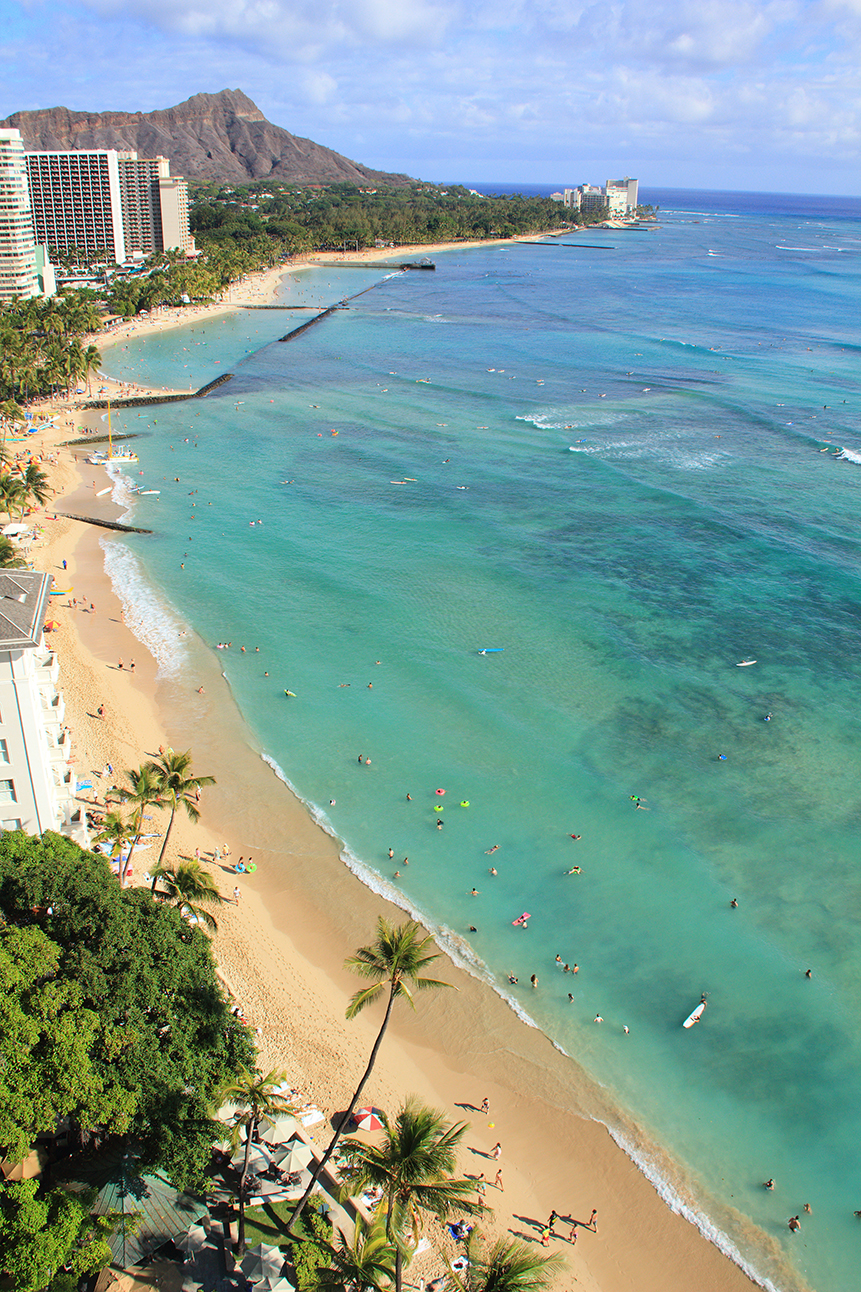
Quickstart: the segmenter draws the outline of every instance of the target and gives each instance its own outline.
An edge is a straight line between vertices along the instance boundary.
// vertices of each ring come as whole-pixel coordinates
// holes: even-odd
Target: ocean
[[[106,355],[107,372],[154,385],[199,386],[226,371],[235,377],[205,400],[125,415],[142,461],[133,481],[162,492],[128,504],[153,535],[105,541],[107,561],[128,614],[159,656],[162,674],[193,684],[196,660],[217,658],[264,757],[343,843],[343,858],[364,881],[422,916],[452,953],[581,1064],[597,1085],[609,1127],[667,1197],[767,1287],[842,1292],[855,1285],[861,1188],[861,998],[859,721],[861,413],[861,199],[643,191],[662,208],[655,229],[589,232],[532,245],[477,246],[435,255],[436,271],[396,273],[380,266],[288,272],[279,299],[291,304],[351,303],[286,345],[276,340],[306,316],[258,309],[127,342]],[[680,1026],[705,992],[709,1005],[696,1028]]]

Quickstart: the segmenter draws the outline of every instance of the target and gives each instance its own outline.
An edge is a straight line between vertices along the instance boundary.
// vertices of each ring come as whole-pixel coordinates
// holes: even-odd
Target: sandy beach
[[[94,495],[108,483],[101,468],[86,466],[81,449],[55,448],[83,423],[80,408],[60,404],[54,429],[31,436],[26,448],[43,458],[58,496],[38,521],[45,533],[29,553],[34,567],[59,576],[65,559],[78,607],[51,604],[59,627],[49,638],[59,657],[77,773],[100,772],[109,761],[117,778],[165,745],[193,751],[195,770],[216,776],[217,787],[203,791],[201,824],[178,817],[167,860],[200,852],[204,860],[226,843],[233,858],[252,855],[259,868],[251,877],[208,861],[226,897],[239,885],[241,898],[219,910],[215,950],[221,972],[258,1035],[262,1069],[279,1068],[329,1117],[346,1105],[380,1022],[374,1009],[348,1024],[343,1011],[357,983],[342,969],[345,956],[372,937],[379,913],[399,921],[404,915],[360,884],[340,859],[338,843],[313,823],[302,805],[264,763],[222,677],[214,654],[199,649],[194,674],[173,682],[158,678],[156,662],[124,621],[125,611],[104,570],[104,531],[54,515],[54,506],[79,514],[116,516],[115,504]],[[751,1285],[746,1275],[681,1216],[673,1213],[600,1122],[600,1097],[573,1061],[560,1054],[540,1032],[526,1026],[492,990],[445,960],[439,974],[457,988],[422,998],[416,1013],[399,1006],[364,1098],[392,1113],[409,1093],[471,1124],[460,1161],[464,1175],[496,1177],[489,1150],[501,1141],[504,1191],[488,1188],[493,1214],[482,1228],[490,1235],[512,1234],[534,1244],[552,1208],[562,1217],[550,1247],[567,1258],[556,1286],[607,1292],[731,1292]],[[130,334],[166,328],[270,298],[284,266],[233,288],[229,303],[156,314],[92,339],[104,350]],[[371,261],[442,251],[445,245],[360,252],[359,259]],[[136,856],[134,881],[139,883],[158,852],[153,848]],[[425,1255],[420,1273],[431,1278],[445,1270],[440,1255]],[[426,1232],[434,1246],[442,1241],[442,1230],[431,1224]],[[110,781],[92,777],[102,801]],[[319,1144],[327,1141],[325,1124],[314,1129]],[[567,1240],[574,1220],[579,1221],[576,1244]],[[491,1104],[487,1118],[477,1111],[486,1096]],[[594,1208],[597,1227],[584,1227]]]

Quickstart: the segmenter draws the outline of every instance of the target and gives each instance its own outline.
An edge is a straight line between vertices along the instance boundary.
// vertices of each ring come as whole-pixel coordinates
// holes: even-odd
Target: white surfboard
[[[753,665],[757,663],[757,660],[753,659],[748,660],[744,660],[736,664],[737,667],[745,667]]]
[[[689,1015],[682,1024],[683,1028],[689,1029],[701,1019],[707,1004],[705,996],[703,996],[702,1000],[697,1006]]]

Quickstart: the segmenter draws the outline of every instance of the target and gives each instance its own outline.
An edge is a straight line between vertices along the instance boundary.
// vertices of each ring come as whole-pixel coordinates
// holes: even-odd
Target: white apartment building
[[[51,575],[37,571],[0,569],[0,829],[20,829],[35,835],[51,829],[69,836],[86,848],[89,844],[85,813],[75,799],[75,772],[70,760],[70,736],[64,724],[64,700],[58,689],[59,666],[56,655],[44,644],[43,627],[48,608]]]
[[[189,226],[188,186],[184,178],[167,176],[159,177],[158,187],[161,222],[161,249],[166,250],[180,249],[187,255],[196,255],[196,247]]]
[[[0,302],[40,295],[36,259],[36,249],[24,149],[21,134],[17,129],[1,129],[0,134]]]

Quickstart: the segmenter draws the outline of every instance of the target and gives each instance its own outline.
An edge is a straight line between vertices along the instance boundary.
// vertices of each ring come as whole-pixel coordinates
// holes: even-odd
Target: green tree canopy
[[[17,1137],[8,1121],[2,1137],[20,1147],[47,1122],[68,1112],[81,1128],[128,1132],[139,1141],[143,1166],[161,1166],[180,1188],[198,1183],[213,1139],[210,1110],[217,1091],[255,1061],[251,1033],[233,1017],[217,978],[209,940],[168,904],[154,903],[146,890],[121,890],[106,862],[51,831],[39,839],[17,831],[0,835],[0,910],[8,937],[6,973],[15,980],[2,1001],[11,1023],[0,1035],[0,1071],[12,1070],[24,1097],[20,1105],[1,1100],[0,1118],[19,1118]],[[32,1002],[41,1012],[29,1034],[21,1030]],[[21,1061],[16,1038],[22,1035],[29,1047]],[[53,1042],[54,1009],[59,1039]]]

